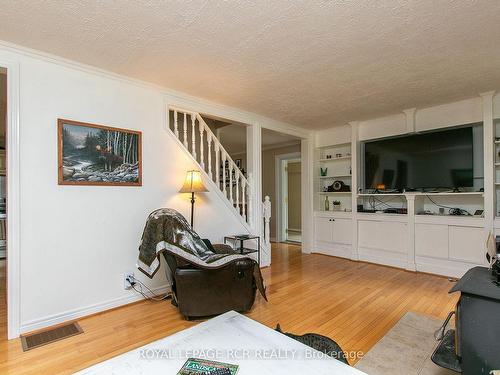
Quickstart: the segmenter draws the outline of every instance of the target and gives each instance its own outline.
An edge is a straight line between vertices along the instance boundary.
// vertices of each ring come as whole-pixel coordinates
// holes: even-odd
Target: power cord
[[[376,210],[377,206],[383,205],[387,207],[388,208],[397,208],[386,203],[389,202],[393,199],[391,197],[388,201],[383,201],[374,196],[370,196],[369,199],[368,203],[370,206],[372,210]],[[403,206],[404,204],[405,203],[403,199]],[[375,202],[379,202],[378,204]]]
[[[160,297],[155,296],[153,291],[146,285],[139,280],[132,277],[127,277],[127,280],[130,284],[133,290],[140,294],[146,299],[152,301],[158,302],[163,301],[167,299],[172,298],[172,293],[167,293],[164,295]],[[143,287],[144,287],[154,296],[149,296],[143,291]],[[137,286],[141,289],[137,289],[136,287]]]
[[[428,195],[426,195],[426,198],[432,203],[436,206],[439,207],[448,209],[449,215],[457,215],[472,216],[469,212],[463,209],[457,207],[453,207],[442,205],[437,203]]]

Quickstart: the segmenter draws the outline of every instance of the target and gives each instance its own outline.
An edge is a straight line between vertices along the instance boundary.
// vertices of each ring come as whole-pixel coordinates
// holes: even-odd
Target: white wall
[[[190,198],[177,193],[184,179],[185,171],[194,167],[193,163],[164,128],[165,98],[161,91],[150,87],[40,59],[0,48],[0,58],[18,62],[20,71],[21,223],[20,276],[20,314],[21,330],[26,331],[131,301],[135,293],[123,289],[122,275],[127,270],[135,270],[138,245],[147,215],[158,207],[174,207],[189,218]],[[143,187],[121,187],[61,186],[57,185],[57,117],[143,131]],[[215,193],[206,193],[198,199],[195,214],[195,229],[203,236],[219,242],[225,234],[240,232],[244,229]],[[163,270],[149,284],[154,287],[165,286]]]

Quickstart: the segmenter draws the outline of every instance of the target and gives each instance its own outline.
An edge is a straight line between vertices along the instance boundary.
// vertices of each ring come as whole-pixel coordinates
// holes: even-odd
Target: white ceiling
[[[0,39],[41,50],[126,75],[155,83],[214,101],[262,114],[307,128],[322,128],[345,122],[392,113],[408,107],[429,105],[473,96],[483,91],[500,88],[500,0],[378,0],[290,1],[286,0],[230,1],[114,1],[6,0],[1,2],[0,23]]]

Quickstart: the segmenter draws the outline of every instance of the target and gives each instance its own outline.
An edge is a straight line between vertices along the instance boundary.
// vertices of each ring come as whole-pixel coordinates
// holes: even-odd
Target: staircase
[[[223,194],[236,212],[247,225],[251,227],[252,219],[252,208],[251,173],[248,178],[244,175],[216,137],[199,113],[189,111],[173,107],[169,107],[169,112],[171,120],[169,125],[170,129],[199,165],[200,169],[204,171],[215,184]]]
[[[257,206],[260,212],[253,213],[253,196],[252,173],[245,176],[225,149],[199,113],[172,106],[168,106],[169,118],[168,127],[179,142],[197,163],[200,169],[215,185],[233,212],[247,229],[249,233],[259,234],[263,238],[261,259],[264,258],[264,264],[270,264],[269,224],[271,215],[271,203],[268,197]],[[259,216],[259,221],[255,220],[254,214]],[[265,262],[266,256],[269,260]]]

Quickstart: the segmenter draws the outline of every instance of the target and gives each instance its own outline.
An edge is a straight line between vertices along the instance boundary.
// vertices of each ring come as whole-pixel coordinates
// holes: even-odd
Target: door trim
[[[20,333],[19,329],[20,325],[20,148],[19,125],[19,62],[0,57],[0,67],[7,69],[7,177],[7,210],[8,214],[7,223],[7,318],[7,334],[9,340],[18,337]]]
[[[294,159],[301,160],[301,152],[296,152],[292,153],[282,154],[275,156],[275,192],[277,209],[276,210],[276,226],[275,230],[277,242],[282,242],[286,240],[286,233],[284,233],[284,224],[287,221],[283,219],[286,213],[285,206],[282,202],[283,196],[283,189],[284,181],[282,165],[284,160],[292,160]]]

